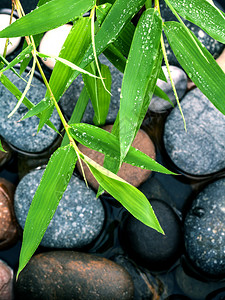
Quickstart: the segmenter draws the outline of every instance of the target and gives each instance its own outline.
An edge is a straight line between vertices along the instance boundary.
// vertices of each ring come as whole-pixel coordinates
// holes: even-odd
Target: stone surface
[[[65,248],[78,248],[83,247],[93,241],[99,234],[102,228],[104,220],[104,210],[100,200],[96,198],[94,192],[86,187],[85,183],[73,175],[69,184],[59,204],[54,216],[47,229],[41,242],[41,245],[46,247]],[[15,196],[15,211],[18,221],[22,228],[24,228],[25,220],[32,200],[42,176],[44,170],[35,170],[23,177],[16,189]]]
[[[182,250],[182,239],[180,222],[178,217],[170,206],[165,202],[158,200],[149,200],[161,225],[166,235],[161,234],[149,227],[145,225],[131,215],[128,216],[123,226],[121,234],[121,242],[124,248],[132,259],[142,266],[152,271],[164,271],[169,269],[178,259]]]
[[[113,66],[105,56],[102,53],[99,57],[101,63],[107,65],[109,68],[111,73],[112,79],[111,93],[112,95],[108,114],[106,120],[106,124],[114,123],[119,109],[120,101],[120,96],[123,74]],[[71,116],[76,103],[79,97],[81,91],[84,85],[81,74],[79,75],[75,81],[71,85],[61,98],[60,104],[65,115],[69,119]],[[83,117],[82,122],[89,123],[93,124],[94,111],[91,102],[89,101],[85,112]]]
[[[209,276],[221,277],[225,275],[225,226],[224,222],[225,212],[225,180],[221,179],[214,182],[206,187],[196,198],[193,202],[192,206],[185,219],[184,229],[185,247],[188,255],[194,266]]]
[[[16,112],[11,118],[8,118],[9,113],[13,110],[18,100],[0,83],[0,100],[1,104],[0,109],[0,133],[3,138],[10,144],[18,149],[22,151],[36,153],[41,152],[49,148],[56,139],[58,134],[51,129],[45,125],[37,135],[37,131],[39,120],[36,116],[26,119],[23,121],[17,122],[27,113],[28,109],[22,104]],[[44,98],[46,91],[44,84],[38,79],[35,76],[32,81],[32,84],[26,96],[31,101],[36,104]],[[21,92],[25,89],[26,83],[17,77],[14,73],[9,70],[4,73],[18,88]],[[57,129],[60,130],[61,126],[60,119],[55,109],[52,116],[50,119]]]
[[[217,58],[221,53],[224,48],[223,44],[215,40],[206,33],[200,28],[194,24],[182,18],[182,19],[184,23],[196,36],[199,40],[214,57]],[[166,4],[164,0],[163,2],[160,2],[160,9],[163,20],[168,21],[177,21],[176,17],[174,15]],[[166,38],[165,34],[164,33],[164,38],[166,51],[169,62],[171,65],[180,66]],[[221,9],[222,7],[216,1],[212,1]]]
[[[222,288],[218,290],[213,292],[208,295],[207,294],[206,300],[224,300],[225,298],[225,288]]]
[[[3,178],[0,178],[0,249],[4,249],[7,248],[13,244],[18,240],[19,236],[19,227],[17,222],[15,216],[13,205],[13,199],[15,188],[15,186],[11,183]]]
[[[21,39],[20,37],[16,37],[14,38],[10,38],[9,41],[7,48],[7,50],[6,54],[8,55],[11,53],[19,46]],[[4,14],[0,13],[0,31],[4,29],[5,27],[9,26],[10,22],[10,14]],[[3,55],[5,47],[6,40],[5,38],[1,38],[0,41],[0,54]],[[14,16],[12,19],[12,23],[16,21],[16,19]]]
[[[187,87],[187,76],[185,72],[181,69],[175,66],[170,66],[170,70],[176,89],[179,99],[182,99],[186,91]],[[157,86],[163,90],[168,96],[174,105],[175,103],[176,105],[176,100],[174,94],[169,77],[166,66],[162,66],[163,71],[167,79],[167,83],[159,79],[157,81]],[[167,101],[155,95],[153,95],[149,107],[150,110],[156,112],[163,112],[173,107],[172,106],[168,101]]]
[[[183,295],[178,294],[174,294],[170,296],[165,299],[166,300],[192,300],[188,297]]]
[[[66,24],[59,27],[49,31],[45,33],[40,43],[39,48],[39,52],[46,54],[50,56],[52,55],[55,56],[59,56],[60,51],[72,27],[72,25],[68,24]],[[48,68],[53,69],[55,65],[55,60],[52,58],[47,58],[46,60],[42,59],[43,62]]]
[[[67,300],[82,300],[98,299],[105,300],[128,300],[133,299],[133,283],[131,277],[122,267],[107,259],[93,255],[69,251],[61,251],[57,252],[50,252],[37,255],[33,257],[21,274],[16,285],[16,299],[29,299]]]
[[[0,299],[3,300],[13,300],[13,271],[6,263],[1,260],[0,261]]]
[[[142,183],[150,176],[151,172],[150,170],[146,170],[124,163],[123,164],[117,175],[136,187],[137,187]],[[139,130],[137,135],[132,145],[146,154],[152,158],[155,159],[156,154],[154,145],[149,137],[143,130]],[[83,153],[101,165],[103,165],[104,159],[104,154],[98,152],[90,149],[80,144],[79,143],[78,147]],[[88,182],[93,188],[97,190],[99,185],[98,183],[88,168],[84,163],[83,168]],[[102,128],[108,131],[111,131],[113,125],[107,125]],[[78,170],[82,175],[80,164],[78,164]]]
[[[185,132],[182,118],[178,107],[172,110],[165,123],[164,134],[164,142],[165,148],[169,156],[176,166],[186,173],[193,175],[205,175],[219,171],[225,168],[225,162],[224,158],[225,154],[225,132],[223,129],[225,125],[225,116],[216,109],[200,90],[196,88],[188,93],[181,102],[182,109],[186,122],[187,128],[187,132]]]

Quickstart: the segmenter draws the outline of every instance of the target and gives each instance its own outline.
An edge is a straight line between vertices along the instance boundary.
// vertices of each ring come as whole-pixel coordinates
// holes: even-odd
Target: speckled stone
[[[99,58],[101,63],[107,65],[110,70],[112,78],[112,82],[111,91],[112,95],[108,114],[106,120],[106,124],[114,123],[119,109],[120,101],[120,96],[123,74],[111,64],[107,58],[102,54],[101,54]],[[71,116],[76,103],[79,97],[81,91],[84,85],[81,74],[79,75],[64,94],[60,100],[60,104],[65,115],[69,119]],[[91,102],[89,101],[85,112],[83,117],[82,122],[89,123],[93,124],[94,111]]]
[[[13,110],[18,100],[0,83],[0,100],[1,104],[0,109],[0,134],[8,143],[22,151],[36,153],[41,152],[49,148],[51,144],[55,141],[57,137],[57,133],[45,125],[37,135],[37,131],[39,120],[36,116],[31,118],[26,119],[23,121],[18,122],[26,113],[29,110],[22,104],[14,115],[10,118],[8,118],[9,113]],[[35,76],[32,81],[32,85],[29,90],[26,96],[31,101],[36,104],[44,98],[46,91],[45,85],[38,79]],[[25,89],[26,83],[17,77],[14,73],[9,70],[3,73],[22,91]],[[57,129],[60,130],[61,126],[60,118],[55,110],[51,119],[50,119]]]
[[[220,179],[207,186],[196,198],[193,202],[192,206],[185,219],[184,228],[184,232],[185,246],[188,256],[194,265],[200,270],[210,276],[225,276],[225,225],[224,221],[225,215],[225,179]]]
[[[14,299],[13,294],[13,271],[4,261],[0,260],[0,299],[3,300],[12,300]]]
[[[155,230],[147,226],[135,218],[130,214],[122,226],[120,237],[122,245],[132,259],[140,265],[152,271],[163,271],[167,270],[177,261],[181,254],[182,248],[182,240],[180,220],[171,207],[163,201],[157,200],[149,200],[165,234],[164,236]]]
[[[223,44],[215,40],[206,33],[200,28],[196,25],[182,18],[182,19],[184,23],[196,36],[199,40],[214,57],[217,58],[220,54],[224,48]],[[160,9],[163,20],[168,21],[177,21],[177,19],[166,4],[165,1],[161,1],[160,4]],[[171,65],[180,66],[166,38],[165,34],[164,33],[164,38],[166,51],[169,62]],[[212,1],[218,6],[221,10],[221,6],[215,1]]]
[[[19,237],[19,226],[16,220],[13,205],[13,199],[14,195],[15,187],[12,183],[3,178],[0,178],[0,250],[7,248],[11,246],[18,241]]]
[[[170,66],[170,70],[176,89],[179,99],[182,99],[186,91],[187,87],[187,76],[185,72],[181,69],[175,66]],[[168,96],[173,104],[176,104],[176,100],[174,94],[169,77],[166,66],[162,66],[163,71],[167,79],[167,82],[163,81],[159,79],[157,81],[157,86],[163,90]],[[156,112],[163,112],[173,107],[172,106],[168,101],[167,101],[155,95],[153,95],[149,107],[150,110]]]
[[[71,251],[54,251],[35,255],[30,261],[26,267],[21,273],[15,287],[15,292],[17,300],[63,300],[110,300],[132,300],[134,291],[133,283],[131,277],[124,268],[105,258],[90,254]]]
[[[46,247],[65,248],[80,248],[92,242],[99,234],[102,228],[104,220],[104,210],[101,201],[95,197],[95,193],[91,189],[87,189],[85,183],[73,175],[69,184],[61,200],[53,218],[50,223],[42,240],[41,245]],[[22,228],[24,228],[25,220],[33,197],[43,174],[43,170],[35,170],[23,177],[16,189],[15,196],[15,211],[18,221]]]
[[[205,175],[219,171],[225,168],[225,162],[224,158],[225,154],[225,133],[224,129],[225,123],[225,116],[215,108],[207,98],[203,94],[200,90],[196,88],[188,93],[181,102],[182,109],[186,122],[187,128],[187,132],[185,132],[182,118],[178,107],[175,107],[169,115],[165,123],[164,136],[163,136],[165,148],[169,156],[176,166],[186,173],[193,175]]]
[[[123,163],[117,175],[134,186],[137,187],[147,180],[151,173],[151,170],[142,169],[138,167],[125,163]],[[138,149],[143,152],[149,156],[153,159],[155,159],[156,155],[155,151],[155,147],[153,143],[147,134],[147,133],[142,130],[139,130],[132,144],[132,146]],[[88,148],[80,144],[79,143],[78,147],[82,153],[89,157],[93,160],[97,162],[98,164],[103,165],[104,161],[104,154]],[[87,166],[82,162],[84,173],[85,171],[86,178],[89,184],[97,191],[99,184],[92,174]],[[110,132],[113,126],[111,125],[107,125],[102,128]],[[79,162],[77,165],[80,174],[82,174],[81,168]]]

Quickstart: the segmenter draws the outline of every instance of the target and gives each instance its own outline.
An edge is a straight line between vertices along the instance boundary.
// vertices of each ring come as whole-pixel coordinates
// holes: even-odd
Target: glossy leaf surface
[[[212,37],[222,43],[225,43],[225,14],[209,2],[205,0],[166,0],[166,2],[169,2],[173,7],[181,16],[190,21],[194,23],[200,27]]]
[[[4,150],[6,149],[3,148],[1,140],[0,141],[0,151],[5,152],[8,152]]]
[[[110,194],[116,199],[136,218],[148,226],[151,227],[161,233],[164,233],[147,198],[137,189],[120,178],[116,175],[110,172],[99,165],[89,158],[84,155],[84,160],[88,165],[92,173],[96,179],[106,191]]]
[[[158,65],[160,58],[159,52],[160,46],[160,39],[162,31],[162,20],[158,13],[155,9],[147,9],[142,15],[138,23],[134,36],[128,58],[128,62],[125,69],[121,92],[121,97],[119,114],[120,128],[120,145],[121,157],[120,161],[122,162],[126,155],[132,143],[138,129],[148,108],[150,102],[151,96],[150,94],[154,92],[158,71],[156,67]]]
[[[98,127],[83,123],[78,124],[71,124],[69,131],[74,139],[85,146],[91,149],[98,151],[115,160],[119,161],[119,141],[117,137],[110,133]],[[168,174],[174,174],[158,163],[153,159],[144,153],[137,149],[133,147],[131,147],[127,155],[124,160],[124,162],[133,165],[137,166],[143,169],[148,169],[153,171],[160,172]]]
[[[196,37],[192,34],[193,39],[187,34],[183,27],[179,23],[175,22],[165,22],[164,27],[165,33],[173,51],[177,59],[190,78],[196,85],[206,96],[218,110],[225,114],[225,103],[224,94],[225,78],[225,74],[216,62],[213,57],[204,46],[200,43]]]
[[[75,165],[77,159],[75,151],[69,144],[68,146],[58,148],[51,157],[46,168],[40,183],[34,197],[27,216],[23,234],[23,241],[20,256],[18,275],[20,273],[34,253],[40,243],[43,236],[55,212],[63,194],[66,189],[72,175]]]
[[[29,36],[44,32],[55,28],[60,26],[73,20],[77,17],[79,17],[93,7],[95,1],[91,0],[52,0],[42,5],[20,19],[17,20],[9,26],[4,29],[0,32],[0,38],[7,37]],[[29,25],[32,24],[32,26]]]

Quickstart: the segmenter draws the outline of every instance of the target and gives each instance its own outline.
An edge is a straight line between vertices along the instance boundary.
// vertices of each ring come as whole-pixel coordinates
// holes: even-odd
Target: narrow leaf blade
[[[4,152],[8,152],[3,148],[2,143],[0,139],[0,151]]]

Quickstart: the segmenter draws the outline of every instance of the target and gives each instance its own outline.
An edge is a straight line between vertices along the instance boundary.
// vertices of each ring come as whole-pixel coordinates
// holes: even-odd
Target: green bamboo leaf
[[[19,53],[19,55],[8,64],[7,65],[5,68],[0,71],[0,73],[2,73],[8,70],[9,69],[10,69],[17,64],[22,60],[28,56],[32,55],[31,54],[32,49],[33,51],[33,47],[34,46],[30,45],[26,47],[23,51]]]
[[[2,38],[34,35],[40,33],[53,29],[60,26],[73,20],[77,17],[79,17],[93,7],[94,3],[94,0],[52,0],[42,5],[23,17],[17,20],[9,26],[4,29],[0,32],[0,38]]]
[[[110,44],[103,52],[104,54],[108,59],[119,71],[123,73],[125,69],[126,63],[126,59],[119,49],[118,48],[113,45],[115,44]]]
[[[142,122],[148,108],[152,95],[154,91],[159,71],[159,62],[161,66],[160,43],[160,39],[162,31],[162,20],[158,12],[154,9],[147,9],[142,15],[138,23],[134,36],[128,58],[128,62],[125,69],[121,92],[121,97],[119,114],[120,124],[120,146],[121,156],[120,160],[122,162],[125,157]]]
[[[3,148],[1,140],[0,141],[0,151],[5,152],[6,154],[7,151]]]
[[[82,122],[81,121],[87,105],[89,101],[89,96],[87,92],[85,87],[83,87],[77,102],[74,109],[71,117],[68,123],[69,124],[78,123]],[[66,133],[61,144],[61,146],[65,146],[65,145],[69,144],[69,139]]]
[[[46,168],[39,186],[35,194],[27,216],[23,234],[23,241],[20,255],[19,266],[17,277],[32,256],[39,245],[44,234],[55,212],[63,194],[66,189],[72,175],[77,158],[75,151],[72,146],[68,145],[68,146],[58,148],[51,157]]]
[[[167,79],[164,73],[162,68],[161,67],[159,74],[159,79],[165,82],[167,82]]]
[[[21,98],[22,94],[22,93],[4,74],[1,74],[0,79],[1,83],[19,100]],[[35,106],[34,105],[28,98],[24,97],[23,102],[24,105],[29,109],[30,109]],[[58,133],[59,133],[57,129],[55,127],[49,119],[46,123],[49,127]],[[37,116],[39,118],[41,117],[39,113]]]
[[[188,35],[182,25],[176,22],[164,22],[164,30],[168,40],[175,55],[177,59],[183,68],[190,78],[196,85],[206,96],[218,110],[225,114],[224,86],[225,84],[225,74],[216,62],[211,54],[207,50],[198,40],[192,32],[190,31],[192,38]],[[201,51],[200,53],[199,48]]]
[[[197,25],[203,29],[207,33],[212,37],[222,43],[225,43],[225,14],[220,10],[213,5],[213,4],[206,0],[166,0],[166,3],[170,3],[173,7],[181,16]]]
[[[120,151],[119,150],[119,141],[117,137],[110,133],[98,127],[91,125],[83,123],[77,124],[71,124],[69,130],[70,133],[73,138],[80,143],[89,148],[95,150],[104,154],[109,157],[113,158],[113,160],[117,160],[119,162]],[[158,172],[175,175],[176,174],[168,170],[153,159],[144,153],[137,149],[131,146],[127,155],[124,160],[124,162],[129,164],[134,165],[143,169],[147,169]]]
[[[99,125],[104,125],[108,113],[111,96],[110,95],[104,88],[100,80],[96,80],[95,78],[91,78],[87,75],[83,75],[83,77],[84,83],[92,103],[95,112],[93,122],[94,120],[94,124]],[[111,75],[110,71],[108,67],[102,64],[101,64],[100,68],[103,78],[105,78],[104,80],[107,90],[111,90]],[[97,71],[94,63],[92,63],[86,68],[91,72],[97,74]]]
[[[155,95],[166,101],[170,103],[173,108],[174,106],[174,104],[173,103],[168,96],[162,89],[157,86],[156,86],[154,91],[154,95]]]
[[[47,109],[52,106],[52,102],[49,100],[43,99],[43,100],[38,103],[38,104],[34,106],[22,117],[21,121],[27,118],[29,118],[33,116],[37,116],[39,114],[43,111]]]
[[[0,54],[0,60],[2,64],[2,66],[0,68],[0,74],[1,72],[1,71],[4,67],[5,64],[7,66],[11,63],[9,62]],[[9,68],[11,69],[11,72],[12,70],[14,74],[22,80],[26,82],[28,82],[22,77],[21,76],[13,67]]]
[[[62,48],[59,56],[77,65],[80,64],[84,54],[91,42],[91,18],[79,18],[75,23],[72,28]],[[57,61],[55,65],[50,79],[49,84],[57,102],[59,100],[67,88],[72,82],[71,76],[77,71],[75,71],[69,67]],[[53,107],[42,113],[42,115],[39,126],[39,130],[43,127],[46,122],[50,117],[53,111],[54,107]],[[45,98],[51,97],[50,96],[47,90]]]
[[[163,234],[164,233],[147,198],[137,189],[125,181],[120,178],[116,175],[105,169],[95,162],[88,157],[84,155],[83,158],[84,162],[89,166],[90,170],[96,179],[106,191],[110,194],[116,199],[136,218],[146,225],[154,229]]]

